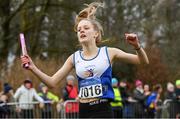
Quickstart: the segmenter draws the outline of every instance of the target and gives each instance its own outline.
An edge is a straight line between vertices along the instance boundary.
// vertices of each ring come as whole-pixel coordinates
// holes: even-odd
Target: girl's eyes
[[[90,28],[87,27],[84,29],[88,30]]]
[[[86,26],[85,25],[84,29],[87,30],[90,28]],[[80,28],[76,31],[80,32],[81,30],[81,28]]]
[[[84,26],[84,29],[89,29],[89,27],[88,26]]]

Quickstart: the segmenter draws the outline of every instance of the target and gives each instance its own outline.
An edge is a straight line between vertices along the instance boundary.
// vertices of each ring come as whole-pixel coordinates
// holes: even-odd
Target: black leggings
[[[99,102],[95,104],[92,104],[92,101],[90,105],[90,103],[80,103],[79,110],[80,110],[79,114],[79,118],[113,118],[113,114],[111,106],[109,102]]]

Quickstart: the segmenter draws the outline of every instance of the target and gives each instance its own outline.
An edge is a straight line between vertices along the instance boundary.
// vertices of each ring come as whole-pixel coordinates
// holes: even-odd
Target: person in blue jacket
[[[148,113],[149,117],[148,115],[149,118],[154,118],[155,116],[155,112],[156,112],[158,107],[158,103],[160,100],[161,95],[162,91],[162,86],[160,84],[156,84],[153,88],[153,92],[151,94],[148,98],[146,102],[146,106],[148,107]]]

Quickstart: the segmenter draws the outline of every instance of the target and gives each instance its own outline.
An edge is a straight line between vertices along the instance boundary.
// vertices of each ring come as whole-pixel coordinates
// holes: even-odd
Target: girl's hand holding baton
[[[26,48],[25,39],[24,34],[22,33],[20,33],[20,40],[22,52],[21,60],[22,64],[23,67],[27,69],[32,69],[32,65],[33,63],[30,57],[28,56]]]

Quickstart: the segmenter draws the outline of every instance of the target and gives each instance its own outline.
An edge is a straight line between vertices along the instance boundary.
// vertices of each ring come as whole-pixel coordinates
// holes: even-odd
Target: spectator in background
[[[144,84],[144,96],[145,94],[147,98],[151,93],[150,88],[148,84]]]
[[[8,98],[7,95],[3,94],[1,94],[0,99],[0,118],[9,118],[10,112],[10,108],[9,107],[6,103],[8,102]]]
[[[124,103],[127,101],[130,96],[128,92],[126,91],[128,90],[127,86],[127,82],[124,80],[123,80],[119,82],[119,88],[123,102]]]
[[[140,80],[136,80],[135,83],[136,87],[134,91],[133,92],[133,98],[138,102],[134,104],[135,108],[135,118],[142,118],[144,116],[145,112],[144,111],[145,107],[144,104],[146,97],[144,94],[143,85],[142,81]]]
[[[167,104],[168,103],[167,105],[166,103],[167,107],[166,110],[167,108],[167,112],[163,113],[163,115],[167,115],[168,113],[168,116],[166,117],[175,118],[174,109],[175,106],[176,108],[176,102],[174,104],[175,99],[176,100],[175,89],[174,85],[170,82],[168,82],[167,85],[167,89],[165,93],[165,100],[167,101],[168,100]]]
[[[175,89],[174,85],[170,82],[168,82],[167,85],[167,91],[165,93],[165,99],[169,99],[174,100],[176,97],[175,93]]]
[[[177,80],[176,81],[176,86],[175,93],[177,101],[176,99],[176,105],[175,110],[176,118],[179,119],[180,115],[180,79],[179,79]]]
[[[44,108],[42,110],[41,117],[44,118],[51,118],[52,116],[52,105],[54,102],[58,102],[59,100],[58,96],[57,96],[50,92],[48,88],[45,84],[42,83],[39,85],[40,91],[38,94],[41,98],[43,98],[44,101],[48,101],[50,102],[46,102]]]
[[[114,93],[114,101],[111,102],[112,110],[113,110],[113,114],[114,118],[122,118],[122,110],[123,106],[122,101],[121,94],[118,87],[118,80],[116,78],[112,78],[112,85]]]
[[[78,89],[75,85],[75,81],[74,83],[75,80],[75,77],[72,75],[68,75],[66,78],[66,82],[67,80],[65,88],[63,90],[63,99],[64,101],[69,100],[75,100],[77,98],[78,94]]]
[[[8,83],[4,83],[3,88],[3,92],[8,98],[8,102],[14,102],[15,101],[13,97],[14,96],[14,92],[12,86]],[[12,118],[17,116],[16,112],[15,114],[16,106],[15,105],[12,105],[8,108],[10,109],[10,113],[9,118]]]
[[[145,103],[146,103],[148,98],[151,94],[150,88],[148,84],[144,84],[144,89],[145,101],[144,102],[145,108],[144,112],[145,110],[145,116],[146,118],[150,117],[150,114],[152,114],[148,112],[148,108]]]
[[[5,94],[8,93],[14,94],[13,93],[13,89],[8,83],[4,83],[3,88]]]
[[[129,93],[128,90],[128,86],[126,81],[125,80],[121,80],[119,84],[119,89],[120,91],[123,104],[123,118],[129,118],[134,117],[131,103],[132,99],[132,98]]]
[[[175,91],[176,97],[179,101],[180,99],[180,79],[176,80],[176,87]]]
[[[9,102],[8,95],[6,94],[8,94],[11,89],[12,91],[12,87],[9,85],[7,84],[9,83],[4,83],[3,86],[3,91],[0,92],[0,118],[8,118],[10,114],[10,109],[8,105],[6,104]]]
[[[2,95],[6,95],[8,99],[8,101],[13,102],[13,100],[9,98],[12,98],[14,94],[13,92],[13,88],[7,83],[4,83],[3,86],[3,91],[0,92],[0,97]]]
[[[63,90],[63,99],[64,101],[71,100],[76,100],[78,97],[78,89],[76,85],[75,84],[75,77],[72,75],[68,75],[66,78],[66,82],[67,80],[65,88]],[[66,108],[65,106],[66,110],[65,108],[66,112],[66,118],[70,118],[73,117],[71,118],[77,117],[79,111],[79,107],[77,102],[69,102],[67,103],[66,104]]]
[[[4,83],[3,86],[3,91],[0,92],[0,95],[5,95],[3,94],[8,95],[10,95],[8,96],[13,97],[14,94],[13,89],[8,83]],[[11,101],[14,99],[7,99]]]
[[[149,112],[151,117],[148,118],[154,118],[155,116],[155,112],[159,111],[158,110],[158,103],[160,100],[161,95],[162,91],[163,90],[161,85],[160,84],[156,84],[153,88],[153,92],[151,94],[148,98],[146,104],[146,105],[148,108],[148,112]]]
[[[19,106],[18,108],[17,106],[17,111],[20,112],[21,112],[22,118],[31,118],[35,117],[33,115],[33,111],[34,107],[33,104],[30,103],[32,103],[34,98],[40,102],[40,105],[41,109],[44,105],[43,103],[44,101],[37,93],[35,89],[33,87],[32,81],[29,79],[27,79],[25,80],[23,85],[20,85],[22,86],[18,88],[14,95],[14,99],[20,103]],[[22,103],[27,103],[25,104],[20,104]]]
[[[176,116],[176,119],[180,119],[180,114],[179,112]]]

